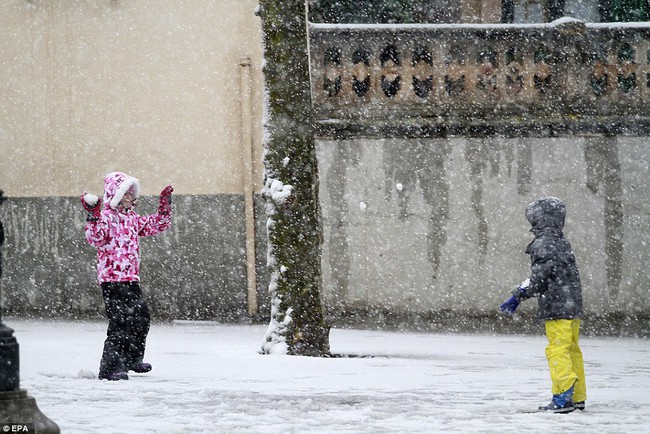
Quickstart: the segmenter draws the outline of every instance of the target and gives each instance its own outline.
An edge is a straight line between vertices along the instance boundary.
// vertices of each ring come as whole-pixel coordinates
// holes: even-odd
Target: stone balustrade
[[[455,24],[433,25],[346,25],[310,24],[311,88],[315,113],[323,135],[354,131],[366,134],[435,135],[446,134],[483,135],[489,134],[554,136],[578,133],[647,134],[650,130],[650,24],[640,23],[591,24],[564,18],[552,23],[526,25],[506,24],[484,25]]]

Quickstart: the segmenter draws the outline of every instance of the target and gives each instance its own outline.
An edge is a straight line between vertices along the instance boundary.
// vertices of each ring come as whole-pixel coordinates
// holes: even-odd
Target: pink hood
[[[134,199],[139,196],[140,188],[139,180],[124,173],[120,172],[111,172],[106,177],[104,183],[104,196],[103,200],[105,209],[116,209],[127,191],[132,187],[134,188]]]

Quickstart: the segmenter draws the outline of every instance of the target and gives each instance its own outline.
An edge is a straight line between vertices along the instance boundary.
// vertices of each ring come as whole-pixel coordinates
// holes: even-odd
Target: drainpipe
[[[245,211],[247,275],[247,289],[248,315],[252,318],[258,314],[255,250],[255,225],[253,192],[254,188],[253,175],[253,140],[252,117],[252,86],[250,57],[240,59],[241,118],[242,132],[242,157],[243,187]]]

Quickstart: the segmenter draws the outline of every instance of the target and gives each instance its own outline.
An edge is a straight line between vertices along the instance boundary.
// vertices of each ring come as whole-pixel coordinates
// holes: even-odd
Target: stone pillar
[[[501,0],[464,0],[461,4],[461,21],[464,23],[500,23],[502,14],[502,5]]]
[[[463,0],[461,8],[461,22],[466,23],[479,23],[481,19],[481,0]]]
[[[500,23],[502,18],[502,0],[482,0],[480,12],[481,23]]]

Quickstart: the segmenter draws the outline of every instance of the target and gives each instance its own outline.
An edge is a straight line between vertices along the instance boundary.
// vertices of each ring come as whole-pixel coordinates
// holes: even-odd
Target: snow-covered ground
[[[630,338],[582,338],[588,385],[587,411],[561,415],[530,412],[550,400],[548,370],[544,356],[545,338],[541,336],[452,335],[337,329],[331,331],[332,352],[373,357],[321,358],[258,355],[266,327],[225,325],[206,323],[154,323],[149,337],[146,358],[155,368],[149,374],[131,375],[130,381],[110,382],[88,378],[96,375],[105,332],[104,322],[71,322],[29,321],[10,318],[4,322],[13,329],[20,345],[21,383],[48,417],[58,423],[63,433],[299,433],[311,432],[350,433],[484,432],[550,433],[569,432],[650,432],[650,341]]]

